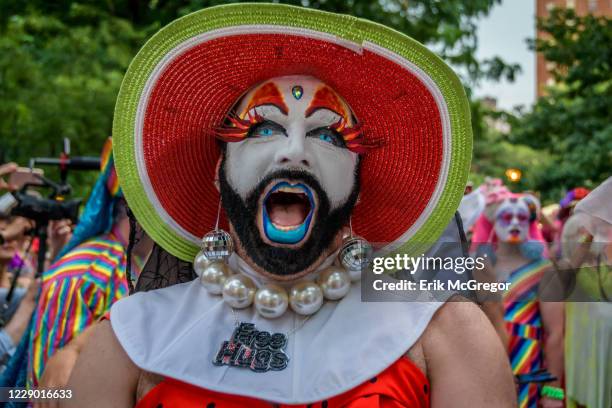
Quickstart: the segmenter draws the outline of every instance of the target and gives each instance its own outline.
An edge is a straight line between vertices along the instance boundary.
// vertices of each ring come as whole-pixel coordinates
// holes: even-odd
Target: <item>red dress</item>
[[[137,403],[136,408],[269,408],[273,407],[287,408],[406,408],[429,407],[430,402],[428,378],[407,358],[401,358],[377,376],[351,390],[327,400],[305,405],[291,405],[277,404],[252,398],[220,393],[201,388],[168,378],[164,380],[153,388]]]

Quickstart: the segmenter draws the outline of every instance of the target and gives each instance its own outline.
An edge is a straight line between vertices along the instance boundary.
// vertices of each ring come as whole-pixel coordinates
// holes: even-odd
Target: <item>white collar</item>
[[[286,370],[257,373],[245,368],[212,365],[212,361],[223,342],[231,337],[235,324],[230,307],[219,297],[208,294],[199,280],[166,288],[132,295],[115,303],[111,310],[111,325],[120,343],[134,363],[143,370],[219,392],[245,396],[287,404],[304,404],[327,399],[347,391],[377,375],[406,353],[422,334],[434,313],[444,303],[438,302],[361,302],[360,283],[356,283],[345,298],[337,302],[325,302],[321,310],[304,323],[304,318],[290,312],[275,320],[262,318],[251,308],[235,312],[240,321],[254,323],[257,329],[272,332],[291,333],[285,350],[290,359]]]
[[[111,310],[111,325],[118,340],[132,361],[141,369],[218,392],[250,397],[285,404],[306,404],[327,399],[345,392],[376,376],[404,355],[416,342],[423,333],[434,314],[444,303],[440,301],[432,302],[430,294],[420,292],[421,298],[412,297],[412,301],[361,302],[362,290],[360,282],[355,283],[346,297],[339,301],[326,301],[321,309],[304,323],[304,318],[289,311],[279,318],[271,320],[259,316],[253,308],[236,311],[238,321],[254,323],[257,329],[275,333],[290,334],[285,350],[290,359],[287,369],[257,373],[246,368],[215,366],[212,362],[223,341],[229,340],[235,327],[234,317],[229,306],[218,296],[209,295],[197,279],[193,281],[147,292],[136,293],[115,303]],[[442,243],[459,241],[457,227],[453,222],[427,254],[461,256],[456,244],[449,251]],[[233,257],[232,263],[244,273],[255,274],[243,261]],[[467,278],[466,274],[445,278],[463,280]],[[379,275],[382,280],[391,280],[384,275]]]

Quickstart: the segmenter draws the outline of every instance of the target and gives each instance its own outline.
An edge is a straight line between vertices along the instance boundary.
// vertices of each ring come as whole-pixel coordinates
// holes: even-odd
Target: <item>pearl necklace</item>
[[[357,237],[349,237],[343,244],[338,255],[338,263],[343,266],[332,265],[323,269],[315,281],[302,280],[294,284],[288,291],[277,283],[267,283],[258,288],[253,280],[244,274],[236,273],[229,267],[227,260],[233,252],[233,244],[231,236],[225,231],[217,229],[203,236],[201,249],[194,259],[194,270],[205,288],[211,295],[221,295],[226,303],[233,308],[244,309],[253,305],[261,316],[272,319],[283,315],[289,307],[296,313],[305,316],[313,315],[322,307],[324,300],[340,300],[350,291],[352,282],[360,280],[362,270],[369,264],[372,254],[372,248],[367,241]]]

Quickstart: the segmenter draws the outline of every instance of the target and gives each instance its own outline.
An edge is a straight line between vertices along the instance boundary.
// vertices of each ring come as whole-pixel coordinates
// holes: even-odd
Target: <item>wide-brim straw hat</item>
[[[220,194],[213,183],[220,151],[213,132],[226,120],[228,112],[239,98],[254,85],[275,77],[290,75],[314,76],[331,86],[346,100],[361,123],[365,137],[384,141],[384,145],[365,154],[362,160],[360,199],[353,212],[352,225],[355,233],[376,244],[385,252],[419,253],[438,238],[453,216],[463,194],[470,164],[472,143],[469,105],[463,87],[455,73],[437,56],[415,40],[388,27],[355,17],[278,4],[232,4],[201,10],[174,21],[162,29],[147,42],[131,63],[119,92],[113,125],[114,151],[117,172],[127,202],[146,232],[167,251],[183,260],[192,260],[198,250],[201,237],[215,226]]]

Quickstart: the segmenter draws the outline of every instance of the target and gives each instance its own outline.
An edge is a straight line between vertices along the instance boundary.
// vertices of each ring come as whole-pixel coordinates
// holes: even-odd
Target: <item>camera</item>
[[[73,223],[77,223],[78,217],[79,207],[82,201],[81,199],[72,199],[67,201],[63,201],[55,199],[51,199],[39,198],[22,191],[12,193],[17,203],[17,204],[11,211],[11,215],[21,216],[35,221],[38,223],[43,223],[52,220],[70,219]]]
[[[27,218],[35,221],[37,225],[45,225],[50,221],[54,220],[69,219],[75,223],[78,219],[79,206],[83,200],[79,199],[64,200],[63,197],[70,193],[71,189],[69,185],[65,184],[58,184],[48,179],[41,175],[35,175],[36,179],[36,183],[27,183],[22,186],[20,190],[4,194],[0,199],[0,214],[19,216]],[[38,192],[34,193],[28,190],[30,187],[43,188],[50,188],[52,191],[48,198],[42,198]]]
[[[30,171],[27,175],[27,181],[17,192],[7,193],[0,197],[0,214],[20,216],[33,220],[40,226],[44,225],[53,220],[70,219],[75,224],[78,220],[79,207],[83,199],[78,198],[65,201],[64,197],[71,193],[71,186],[66,182],[68,170],[98,170],[100,166],[100,159],[96,157],[81,156],[75,157],[70,157],[70,141],[67,137],[64,141],[64,148],[60,158],[39,157],[30,159]],[[45,177],[40,169],[35,169],[34,165],[50,165],[59,167],[61,180],[57,183]],[[28,187],[43,188],[50,188],[52,191],[47,198],[42,198],[37,194],[28,193]]]

